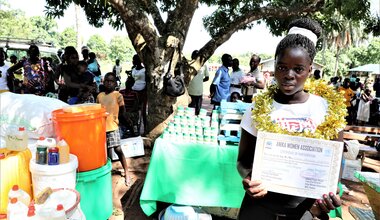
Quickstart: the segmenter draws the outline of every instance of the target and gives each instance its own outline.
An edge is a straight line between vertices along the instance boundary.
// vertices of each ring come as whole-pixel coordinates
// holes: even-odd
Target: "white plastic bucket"
[[[30,159],[30,169],[32,176],[33,193],[35,198],[39,192],[43,191],[45,188],[50,187],[53,189],[62,188],[66,188],[75,189],[76,183],[76,171],[78,167],[78,160],[76,156],[70,153],[70,160],[68,163],[56,165],[44,165],[36,164],[35,159]]]

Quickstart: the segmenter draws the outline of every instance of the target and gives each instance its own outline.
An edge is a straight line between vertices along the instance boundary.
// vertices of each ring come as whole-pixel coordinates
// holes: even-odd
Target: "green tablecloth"
[[[148,171],[140,199],[140,205],[145,214],[149,216],[156,211],[156,201],[186,205],[201,206],[211,206],[239,208],[244,195],[244,190],[242,186],[241,179],[236,168],[236,163],[238,151],[238,146],[226,146],[210,145],[187,143],[173,143],[158,137],[155,143]]]

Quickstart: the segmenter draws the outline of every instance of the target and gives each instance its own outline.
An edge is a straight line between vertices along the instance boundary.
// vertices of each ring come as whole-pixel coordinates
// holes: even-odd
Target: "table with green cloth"
[[[202,144],[178,142],[174,143],[168,139],[158,138],[155,143],[152,154],[149,167],[140,199],[140,205],[145,214],[149,216],[155,212],[157,208],[157,201],[184,205],[199,206],[206,206],[239,208],[244,195],[244,190],[242,186],[242,180],[236,168],[236,164],[238,149],[238,145],[229,145],[223,146],[207,144]]]

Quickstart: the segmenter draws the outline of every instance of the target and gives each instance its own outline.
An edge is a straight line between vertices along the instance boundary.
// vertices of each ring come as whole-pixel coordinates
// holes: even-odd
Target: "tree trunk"
[[[341,50],[339,46],[337,48],[335,63],[334,74],[334,76],[337,76],[338,68],[339,64],[340,50]]]
[[[173,117],[173,113],[174,113],[178,106],[188,106],[190,99],[186,91],[184,95],[177,97],[171,97],[164,94],[163,89],[163,77],[166,73],[170,62],[170,58],[173,50],[176,50],[172,63],[172,71],[178,58],[178,53],[177,49],[171,48],[162,48],[161,53],[167,55],[163,57],[165,58],[154,56],[147,57],[147,54],[144,55],[144,59],[149,59],[149,61],[144,60],[146,70],[149,77],[147,85],[148,107],[147,122],[147,126],[144,130],[148,132],[147,137],[153,139],[157,138],[163,131],[167,126],[167,125]],[[155,67],[152,63],[161,63],[160,65]],[[186,70],[190,70],[189,68]]]

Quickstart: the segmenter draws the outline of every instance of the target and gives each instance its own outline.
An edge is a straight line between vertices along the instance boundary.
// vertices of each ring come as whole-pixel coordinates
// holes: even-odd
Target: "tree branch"
[[[266,18],[272,17],[273,18],[282,18],[301,14],[302,13],[308,13],[317,11],[320,9],[319,4],[324,2],[324,0],[313,0],[312,2],[304,6],[292,7],[293,8],[284,7],[268,6],[260,8],[256,10],[251,10],[251,12],[244,15],[230,23],[227,28],[215,35],[216,37],[213,38],[203,46],[200,50],[200,55],[205,58],[204,61],[211,57],[217,48],[224,43],[229,40],[233,33],[234,33],[243,27],[253,22],[261,19],[265,17]],[[203,65],[204,63],[200,64]]]
[[[154,27],[149,20],[146,14],[141,9],[136,1],[110,0],[107,1],[119,12],[122,19],[126,26],[127,31],[129,35],[133,45],[137,52],[141,51],[146,45],[153,52],[157,44],[158,38],[156,31],[153,27]]]
[[[160,35],[163,35],[166,27],[161,15],[160,12],[159,8],[157,6],[154,1],[150,0],[142,0],[142,5],[143,3],[147,10],[150,14],[151,14],[155,25]]]
[[[197,9],[199,0],[179,0],[174,10],[169,12],[168,11],[167,30],[172,31],[170,30],[175,30],[180,33],[179,40],[180,38],[183,46],[184,41],[185,42],[189,27],[190,27],[191,21],[196,9]]]

